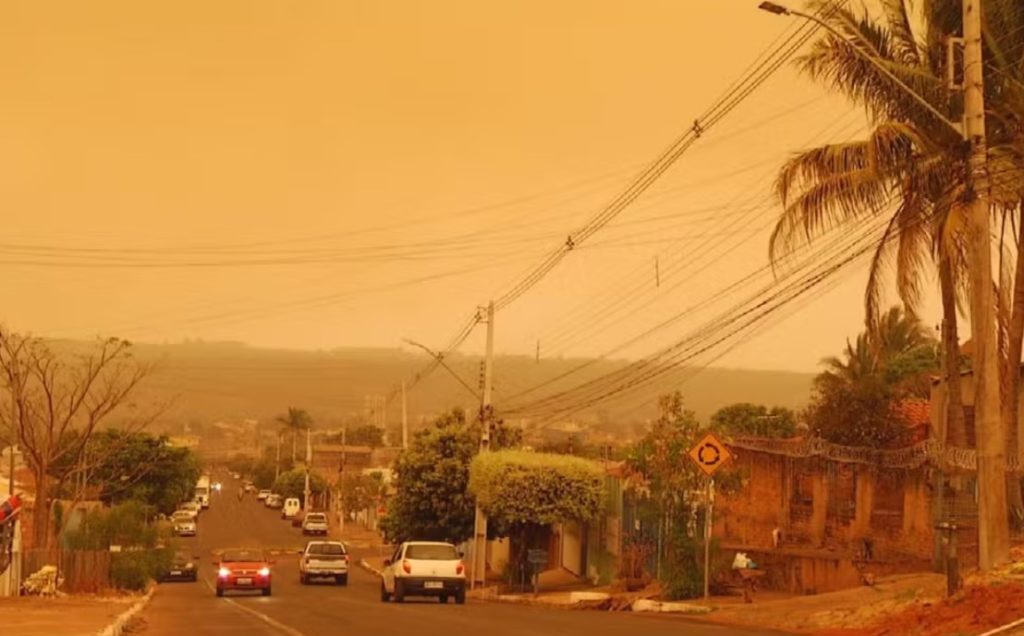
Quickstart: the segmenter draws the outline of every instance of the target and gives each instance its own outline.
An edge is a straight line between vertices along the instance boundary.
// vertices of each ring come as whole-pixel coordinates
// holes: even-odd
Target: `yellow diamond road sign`
[[[731,455],[727,448],[717,437],[714,433],[709,433],[704,437],[690,450],[689,455],[701,470],[709,476],[712,476],[720,467],[731,459]]]

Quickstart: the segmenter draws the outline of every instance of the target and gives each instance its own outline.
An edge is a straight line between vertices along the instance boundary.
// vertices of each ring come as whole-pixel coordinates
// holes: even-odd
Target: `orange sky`
[[[279,347],[398,346],[404,336],[440,347],[477,303],[505,290],[532,264],[590,216],[699,114],[788,26],[787,20],[756,11],[756,0],[574,0],[495,3],[476,0],[279,2],[266,0],[53,2],[34,0],[8,2],[0,28],[0,193],[6,206],[0,287],[9,326],[53,336],[124,335],[138,340],[225,339]],[[533,352],[537,339],[551,355],[599,354],[768,261],[766,233],[775,209],[737,217],[736,209],[766,201],[778,162],[801,146],[849,137],[863,124],[858,113],[787,68],[693,148],[652,192],[497,319],[499,352]],[[861,326],[862,271],[717,362],[722,365],[810,370]],[[602,293],[647,305],[587,332]],[[639,356],[694,330],[714,313],[695,316],[622,352]],[[666,271],[689,255],[694,262],[653,286],[655,254]],[[649,268],[646,292],[620,277]],[[382,257],[381,246],[410,245],[401,258]],[[209,267],[224,258],[274,262]],[[128,267],[95,267],[107,257]],[[468,341],[466,350],[479,350],[483,335]],[[295,263],[314,254],[320,263]]]

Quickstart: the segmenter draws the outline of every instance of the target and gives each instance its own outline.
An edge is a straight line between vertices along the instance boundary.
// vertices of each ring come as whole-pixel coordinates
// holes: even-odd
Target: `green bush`
[[[112,557],[110,576],[113,586],[120,589],[131,590],[144,590],[150,581],[159,578],[170,566],[173,552],[168,548],[157,548],[153,549],[114,553]]]
[[[481,508],[501,522],[510,525],[528,523],[544,525],[570,521],[589,521],[598,517],[605,502],[604,476],[599,465],[587,460],[571,456],[510,450],[479,454],[473,461],[470,468],[469,490],[475,495]]]

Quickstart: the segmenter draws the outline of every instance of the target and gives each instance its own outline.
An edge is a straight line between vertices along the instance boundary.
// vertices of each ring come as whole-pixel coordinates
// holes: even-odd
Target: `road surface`
[[[211,551],[228,547],[300,548],[305,543],[299,531],[279,518],[279,512],[264,508],[252,495],[238,503],[236,484],[228,482],[223,492],[213,498],[210,509],[201,514],[198,537],[182,541],[200,557],[200,581],[196,583],[168,583],[160,585],[152,601],[142,613],[139,630],[132,633],[147,636],[243,636],[317,636],[333,634],[364,634],[378,636],[563,636],[632,636],[639,632],[647,636],[754,636],[771,633],[700,624],[677,617],[636,615],[601,612],[575,611],[469,601],[465,606],[443,605],[432,599],[413,599],[403,604],[380,603],[378,578],[353,566],[347,588],[327,584],[303,586],[298,583],[297,555],[279,556],[273,568],[273,594],[269,597],[237,593],[218,599],[213,592],[214,568]]]

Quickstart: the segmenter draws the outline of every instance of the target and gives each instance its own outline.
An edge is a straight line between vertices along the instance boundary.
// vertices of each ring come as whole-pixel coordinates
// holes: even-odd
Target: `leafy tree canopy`
[[[304,469],[295,469],[282,473],[273,484],[273,491],[281,495],[285,498],[297,498],[302,501],[303,508],[306,508],[304,497],[305,478],[306,474]],[[315,473],[310,473],[310,490],[312,495],[317,495],[323,492],[327,489],[327,483],[322,477]]]
[[[390,502],[388,514],[382,521],[382,526],[389,539],[396,542],[409,539],[463,541],[472,535],[474,520],[474,500],[468,491],[470,462],[479,450],[481,430],[479,421],[467,422],[465,411],[455,409],[438,418],[431,427],[417,433],[410,441],[410,447],[400,455],[395,466],[396,479],[395,483],[396,493]],[[496,450],[518,442],[518,430],[511,430],[499,421],[490,435],[492,448]]]
[[[500,524],[511,525],[529,523],[545,525],[569,521],[591,521],[599,514],[604,502],[604,475],[598,465],[585,459],[563,455],[510,450],[478,454],[471,464],[469,488],[481,507]]]
[[[757,405],[749,403],[738,403],[721,408],[711,416],[710,429],[728,435],[750,435],[764,437],[788,438],[794,436],[796,432],[796,414],[789,409],[778,407],[769,408],[763,405]]]

